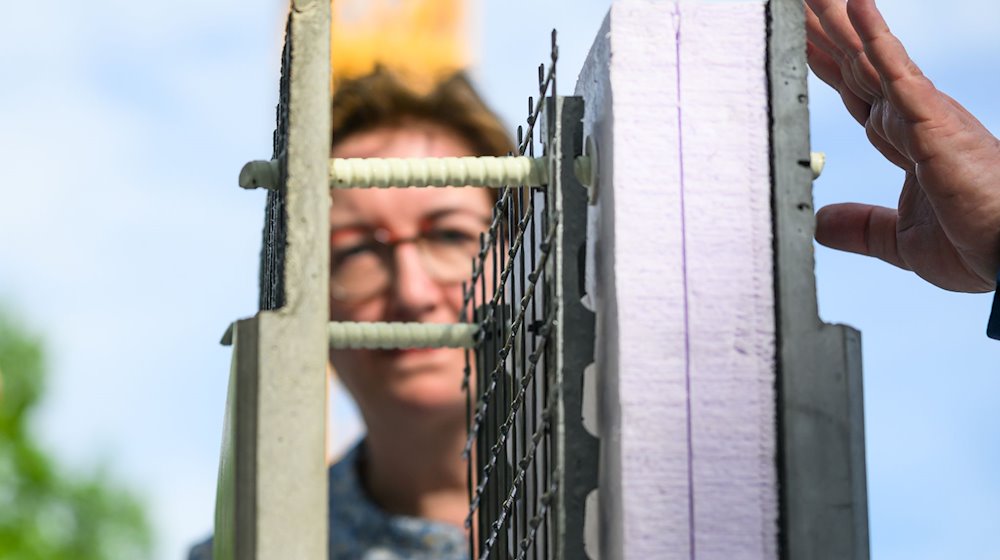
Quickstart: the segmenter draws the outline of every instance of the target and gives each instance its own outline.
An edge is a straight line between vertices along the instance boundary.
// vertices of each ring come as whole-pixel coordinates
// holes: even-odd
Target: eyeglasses
[[[454,284],[471,277],[471,262],[480,249],[480,235],[487,230],[487,223],[482,217],[460,216],[451,218],[448,223],[434,224],[412,237],[398,238],[385,228],[352,227],[334,231],[331,235],[331,297],[338,301],[349,303],[363,301],[382,293],[389,288],[393,280],[396,264],[394,253],[397,246],[411,242],[416,245],[426,271],[430,277],[443,284]]]

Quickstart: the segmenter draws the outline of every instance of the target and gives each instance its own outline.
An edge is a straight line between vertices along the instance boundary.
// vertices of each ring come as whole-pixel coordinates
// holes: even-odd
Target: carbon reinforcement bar
[[[414,349],[437,348],[474,348],[479,334],[479,325],[467,323],[437,324],[408,322],[329,322],[327,329],[329,347],[339,349]],[[233,341],[233,325],[229,325],[221,340],[221,345],[230,346]]]
[[[501,157],[482,156],[476,157],[418,158],[369,158],[331,159],[329,163],[330,188],[334,189],[355,188],[428,187],[464,186],[500,188],[510,185],[529,187],[540,187],[549,184],[548,170],[549,164],[546,157],[508,156]],[[248,162],[240,172],[239,181],[240,186],[247,189],[260,188],[272,189],[278,183],[280,160]],[[590,184],[593,171],[589,157],[581,156],[575,167],[580,182],[586,186]]]

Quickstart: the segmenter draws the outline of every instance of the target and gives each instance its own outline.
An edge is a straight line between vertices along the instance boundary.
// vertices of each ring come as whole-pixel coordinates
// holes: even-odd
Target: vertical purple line
[[[690,560],[696,559],[695,516],[694,493],[691,379],[691,366],[688,273],[686,222],[683,123],[681,79],[682,70],[681,59],[681,16],[679,4],[675,3],[674,23],[677,29],[675,34],[677,90],[676,97],[678,129],[678,146],[680,185],[680,209],[682,253],[682,274],[683,284],[685,373],[688,488],[689,533]]]

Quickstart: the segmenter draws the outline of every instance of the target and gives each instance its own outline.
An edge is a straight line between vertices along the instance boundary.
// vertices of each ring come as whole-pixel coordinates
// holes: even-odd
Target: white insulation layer
[[[577,94],[586,97],[586,132],[597,140],[601,160],[597,207],[592,207],[587,278],[589,303],[598,311],[599,425],[602,441],[599,544],[591,546],[602,558],[657,559],[777,559],[778,495],[776,460],[775,330],[766,58],[765,4],[759,0],[722,2],[642,0],[615,0],[577,85]]]

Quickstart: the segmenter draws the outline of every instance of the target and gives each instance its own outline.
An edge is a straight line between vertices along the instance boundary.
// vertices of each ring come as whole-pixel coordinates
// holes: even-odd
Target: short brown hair
[[[384,126],[400,126],[412,120],[431,122],[453,131],[468,142],[477,155],[503,156],[514,151],[515,147],[504,125],[477,93],[464,73],[457,73],[440,83],[425,95],[405,85],[400,77],[383,68],[377,68],[374,72],[366,76],[337,83],[332,102],[332,146],[336,145],[349,135]]]

